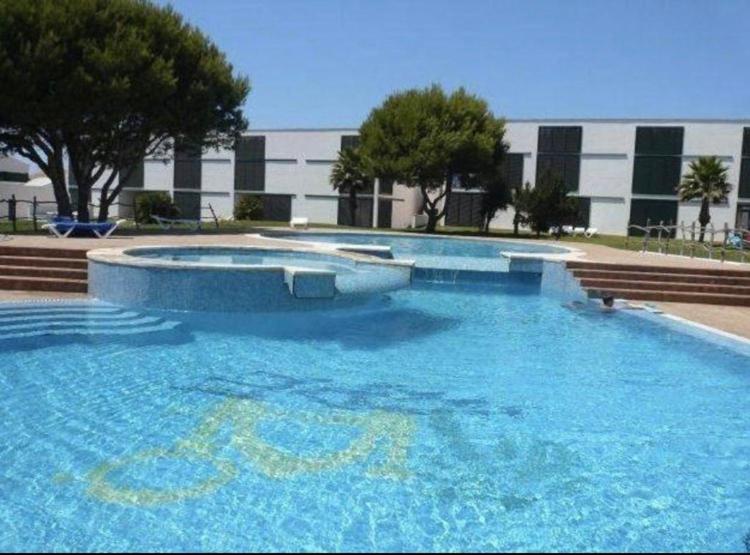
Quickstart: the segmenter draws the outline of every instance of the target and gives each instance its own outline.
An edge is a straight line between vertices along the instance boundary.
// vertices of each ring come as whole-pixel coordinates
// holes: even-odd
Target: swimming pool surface
[[[141,258],[178,262],[183,262],[225,266],[242,265],[295,266],[332,271],[338,273],[350,273],[355,271],[355,264],[351,261],[340,257],[323,254],[285,251],[279,250],[257,250],[222,248],[162,248],[156,249],[140,248],[131,250],[132,255]]]
[[[460,269],[483,271],[508,271],[508,261],[502,257],[501,252],[549,254],[558,254],[570,252],[565,248],[527,242],[476,240],[438,237],[421,235],[412,237],[404,235],[376,233],[368,233],[268,232],[267,236],[306,241],[360,245],[371,245],[390,246],[394,258],[414,260],[417,267],[426,268]]]
[[[4,550],[446,550],[616,550],[741,551],[750,528],[750,376],[747,357],[623,313],[608,314],[565,308],[530,285],[507,283],[501,286],[425,284],[377,298],[366,304],[334,311],[232,314],[148,312],[95,303],[0,305],[1,456],[0,547]]]

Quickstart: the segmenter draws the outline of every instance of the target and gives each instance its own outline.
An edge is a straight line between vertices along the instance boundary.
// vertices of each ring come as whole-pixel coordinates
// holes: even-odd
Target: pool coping
[[[533,262],[578,260],[586,256],[586,251],[573,247],[534,242],[518,239],[510,239],[490,237],[474,237],[431,235],[418,235],[408,232],[361,231],[342,230],[291,230],[284,233],[296,234],[306,238],[300,239],[285,237],[276,237],[262,233],[245,234],[246,237],[258,240],[274,241],[289,244],[304,245],[325,250],[329,252],[365,254],[368,250],[373,253],[368,256],[377,256],[385,252],[392,254],[391,247],[386,245],[360,245],[342,242],[338,243],[314,241],[315,234],[336,235],[334,234],[348,235],[355,234],[360,235],[405,237],[431,240],[468,241],[490,243],[510,243],[533,246],[542,245],[561,250],[563,252],[528,252],[500,251],[500,258],[507,258],[510,264],[515,260],[521,263],[529,261]],[[265,231],[278,232],[277,228],[261,228]],[[444,270],[449,268],[431,267],[425,268]],[[475,270],[491,272],[496,270]],[[413,264],[417,267],[414,261],[408,261]],[[405,259],[391,259],[404,261]]]
[[[133,255],[131,251],[173,250],[223,250],[257,252],[261,251],[278,251],[305,254],[313,254],[337,257],[355,263],[370,264],[400,267],[413,267],[413,262],[401,260],[392,260],[346,252],[332,252],[319,249],[303,248],[290,248],[270,245],[255,245],[156,245],[103,248],[94,249],[87,252],[87,259],[97,263],[155,269],[214,271],[221,269],[229,269],[239,271],[294,271],[318,274],[332,272],[329,270],[319,269],[296,264],[259,264],[255,265],[247,264],[209,264],[198,262],[179,262],[164,260],[143,258]]]
[[[694,321],[636,302],[624,301],[623,307],[617,310],[628,315],[646,320],[657,325],[706,341],[716,346],[727,348],[740,355],[750,357],[750,338],[743,337],[717,328],[709,325]]]

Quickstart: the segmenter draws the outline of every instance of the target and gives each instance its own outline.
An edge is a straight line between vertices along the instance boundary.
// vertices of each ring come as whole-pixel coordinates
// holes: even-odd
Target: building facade
[[[601,120],[508,120],[507,137],[510,147],[506,165],[507,179],[513,186],[534,181],[547,170],[562,178],[573,195],[580,199],[579,227],[594,227],[604,234],[625,235],[630,224],[694,222],[698,217],[699,202],[680,202],[675,191],[690,162],[701,156],[716,155],[728,166],[732,189],[727,202],[711,207],[713,225],[750,227],[750,120]],[[333,190],[329,180],[331,169],[339,151],[358,142],[356,129],[291,129],[287,130],[255,130],[242,136],[234,150],[199,153],[177,146],[173,160],[146,159],[132,171],[121,196],[120,216],[130,216],[133,200],[141,191],[164,191],[170,193],[185,218],[207,217],[209,205],[220,218],[232,218],[233,207],[245,195],[261,198],[264,220],[288,221],[292,216],[305,217],[315,223],[391,228],[407,228],[421,207],[418,191],[380,180],[374,189],[360,196],[357,212],[352,218],[345,199]],[[478,226],[480,195],[477,191],[459,190],[451,194],[444,225]],[[512,228],[513,208],[499,212],[492,224],[492,228]]]

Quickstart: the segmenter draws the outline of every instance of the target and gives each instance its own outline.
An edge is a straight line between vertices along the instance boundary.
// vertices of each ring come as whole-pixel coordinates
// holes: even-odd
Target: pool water
[[[417,267],[485,271],[507,271],[508,267],[507,260],[502,257],[503,252],[520,253],[557,254],[569,252],[564,248],[526,242],[476,240],[434,237],[421,235],[413,237],[393,234],[363,233],[271,232],[267,236],[305,241],[362,245],[390,246],[394,258],[414,260]]]
[[[742,550],[750,527],[750,376],[747,357],[626,314],[569,309],[538,293],[538,286],[509,283],[499,286],[425,284],[377,298],[362,306],[317,313],[216,314],[140,312],[98,303],[58,303],[0,307],[1,456],[0,547],[4,550],[390,550],[622,550],[693,551]]]
[[[343,258],[329,255],[275,250],[260,250],[221,248],[182,248],[154,249],[142,248],[132,251],[133,255],[139,258],[177,262],[197,263],[208,265],[230,266],[237,265],[293,266],[333,271],[337,273],[350,273],[355,271],[355,264]]]

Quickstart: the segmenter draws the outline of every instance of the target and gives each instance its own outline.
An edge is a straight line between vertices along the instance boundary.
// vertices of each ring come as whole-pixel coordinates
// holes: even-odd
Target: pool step
[[[588,295],[593,298],[601,298],[605,296],[610,296],[630,300],[636,300],[666,302],[697,303],[704,304],[736,306],[750,306],[750,296],[746,295],[713,294],[692,292],[676,291],[654,291],[638,289],[608,289],[604,290],[592,289],[587,289]]]
[[[750,278],[701,274],[667,273],[654,272],[628,271],[626,276],[630,279],[647,282],[678,282],[683,283],[689,280],[694,280],[699,279],[701,283],[720,285],[731,285],[746,286],[750,287]],[[574,270],[575,276],[580,279],[605,280],[616,280],[621,279],[623,275],[623,271],[600,270],[587,270]]]
[[[35,277],[10,277],[0,276],[0,289],[5,290],[28,291],[40,291],[75,292],[86,293],[88,290],[88,280],[76,279],[49,278]]]
[[[166,320],[162,317],[134,311],[128,311],[115,307],[79,304],[45,305],[25,304],[21,306],[0,307],[0,341],[30,339],[43,336],[56,336],[62,339],[66,336],[134,336],[151,337],[154,333],[169,332],[177,329],[181,324],[177,321]]]
[[[0,270],[3,276],[16,276],[71,279],[86,280],[88,274],[85,269],[75,268],[36,267],[30,266],[2,266]]]
[[[750,306],[750,270],[734,268],[695,268],[620,264],[571,261],[565,265],[579,281],[589,297],[598,298],[609,296],[631,300],[694,303],[737,306]]]
[[[88,263],[86,257],[86,250],[80,249],[69,249],[38,247],[23,247],[1,246],[0,251],[0,290],[9,290],[87,293],[88,287]]]

